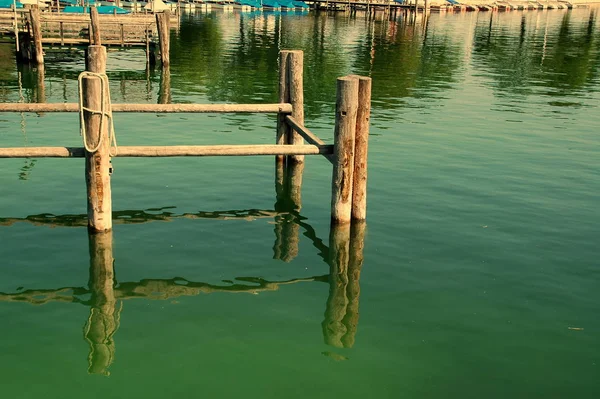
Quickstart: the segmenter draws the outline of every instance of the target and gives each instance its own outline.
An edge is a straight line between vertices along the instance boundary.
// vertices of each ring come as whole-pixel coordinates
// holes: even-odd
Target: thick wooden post
[[[39,8],[36,6],[30,10],[31,21],[35,52],[35,62],[39,65],[44,63],[43,51],[42,44],[41,21],[40,12]]]
[[[279,56],[279,103],[289,103],[290,101],[289,97],[288,70],[288,58],[290,51],[286,50],[281,50]],[[286,144],[290,129],[289,125],[285,122],[285,114],[278,114],[278,119],[276,139],[276,144],[281,145]],[[276,155],[276,181],[281,180],[283,183],[284,175],[285,157],[282,155]]]
[[[112,226],[112,212],[110,174],[110,159],[109,152],[110,144],[108,134],[109,119],[104,116],[84,110],[84,126],[86,133],[86,148],[91,149],[99,148],[94,152],[85,151],[86,163],[87,207],[88,211],[88,226],[91,231],[100,232],[111,230]],[[106,86],[103,94],[100,77],[85,77],[82,82],[83,98],[82,107],[100,112],[104,100],[104,108],[108,111],[108,104],[109,88]],[[102,46],[88,46],[87,63],[89,72],[104,74],[106,69],[106,48]]]
[[[371,78],[359,76],[358,104],[356,125],[354,153],[353,187],[352,194],[352,219],[357,220],[366,220],[367,175],[367,161],[371,99]]]
[[[303,51],[299,50],[289,51],[287,66],[288,72],[289,98],[293,109],[292,116],[300,125],[304,125],[304,108],[303,85]],[[292,128],[289,132],[288,144],[300,145],[304,145],[304,139],[297,133]],[[304,162],[304,156],[300,155],[290,157],[293,162]]]
[[[334,159],[332,181],[331,217],[334,223],[349,223],[351,219],[352,196],[354,161],[354,149],[358,100],[359,80],[353,76],[337,78],[337,92],[334,143]]]
[[[170,22],[170,14],[168,10],[156,14],[156,18],[159,38],[161,61],[163,65],[169,65],[170,63],[169,53],[170,49],[170,28],[169,24]]]
[[[90,17],[91,23],[90,30],[91,28],[90,37],[90,45],[101,45],[100,28],[98,12],[96,7],[90,7]]]
[[[91,304],[90,315],[84,329],[84,336],[90,347],[88,359],[89,367],[87,371],[91,374],[110,375],[108,369],[114,360],[115,346],[113,337],[119,326],[120,310],[116,307],[117,302],[114,291],[114,281],[112,232],[94,234],[90,232],[89,237],[90,268],[88,285],[91,293]]]

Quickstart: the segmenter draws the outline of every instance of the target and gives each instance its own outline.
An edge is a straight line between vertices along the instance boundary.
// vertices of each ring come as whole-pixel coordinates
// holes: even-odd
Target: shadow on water
[[[88,369],[89,374],[110,375],[109,369],[115,358],[116,346],[115,338],[124,312],[124,301],[134,299],[157,300],[169,300],[180,297],[214,293],[252,293],[277,291],[285,285],[315,282],[329,284],[329,294],[325,306],[322,328],[325,343],[336,348],[352,348],[357,330],[360,287],[359,282],[362,265],[365,228],[365,223],[331,227],[328,246],[321,240],[314,229],[298,211],[298,204],[283,191],[278,196],[275,210],[237,210],[175,214],[168,211],[169,207],[145,210],[113,212],[115,224],[141,223],[171,220],[175,218],[237,220],[251,220],[259,218],[273,218],[275,222],[275,241],[273,258],[290,263],[298,253],[299,233],[301,229],[319,251],[318,256],[329,265],[329,274],[275,281],[270,281],[260,277],[244,276],[229,280],[224,280],[224,284],[213,284],[192,281],[179,277],[168,279],[143,279],[139,281],[117,282],[114,273],[119,261],[113,258],[113,233],[88,234],[90,267],[87,287],[61,287],[57,288],[21,290],[15,293],[0,293],[0,302],[23,302],[39,305],[55,302],[80,304],[89,307],[89,318],[84,322],[83,335],[89,346]],[[0,218],[0,225],[7,226],[21,222],[56,227],[83,227],[87,225],[86,215],[34,215],[23,218]],[[323,354],[337,360],[346,360],[344,356],[326,350]]]

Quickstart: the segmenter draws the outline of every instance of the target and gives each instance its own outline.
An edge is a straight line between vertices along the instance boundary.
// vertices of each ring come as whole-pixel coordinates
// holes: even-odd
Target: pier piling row
[[[298,50],[283,50],[280,55],[280,104],[111,104],[106,67],[106,48],[96,43],[88,47],[86,58],[86,71],[80,75],[80,104],[34,104],[8,103],[0,104],[0,112],[79,112],[84,148],[53,147],[0,148],[0,158],[59,157],[63,158],[84,157],[89,230],[95,232],[103,232],[112,230],[111,171],[111,157],[224,156],[276,155],[276,186],[287,187],[290,199],[299,211],[301,201],[302,176],[304,169],[304,155],[323,155],[333,164],[331,206],[331,220],[334,225],[349,225],[352,220],[365,220],[366,214],[367,155],[370,107],[371,78],[353,75],[338,78],[334,138],[334,145],[327,145],[304,125],[303,98],[303,52]],[[215,112],[220,113],[277,113],[278,121],[275,145],[159,146],[139,146],[117,147],[112,130],[112,112],[193,113]],[[100,41],[99,26],[92,15],[94,42]]]

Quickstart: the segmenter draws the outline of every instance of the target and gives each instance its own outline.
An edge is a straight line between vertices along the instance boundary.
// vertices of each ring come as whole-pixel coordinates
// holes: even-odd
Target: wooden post
[[[334,143],[334,160],[332,182],[331,216],[334,223],[349,223],[351,219],[352,196],[354,161],[354,149],[358,100],[359,79],[352,76],[337,78],[337,92]]]
[[[94,234],[90,232],[89,237],[90,268],[88,285],[91,293],[91,304],[90,315],[84,329],[84,336],[90,347],[88,373],[93,374],[110,375],[108,369],[114,360],[115,346],[113,337],[119,326],[120,310],[116,307],[117,302],[114,291],[114,281],[112,232]]]
[[[352,196],[352,219],[357,220],[366,220],[366,214],[367,178],[367,161],[371,99],[371,88],[372,80],[368,77],[359,76],[358,104],[355,136],[354,157],[353,185]]]
[[[63,21],[60,21],[60,32],[61,46],[64,46],[64,28]]]
[[[19,32],[19,22],[15,6],[16,2],[11,5],[12,11],[13,9],[14,27],[15,41],[16,53],[18,54],[20,53]]]
[[[95,152],[85,151],[86,165],[86,173],[88,221],[88,226],[91,231],[101,232],[111,230],[112,226],[112,210],[110,176],[109,172],[110,166],[108,127],[109,121],[107,117],[84,110],[84,126],[87,138],[85,147],[92,149],[99,147]],[[100,112],[103,100],[105,109],[108,109],[108,102],[109,90],[107,86],[102,94],[100,78],[86,77],[82,81],[83,99],[83,107]],[[106,47],[93,45],[88,47],[87,66],[89,72],[104,74],[106,67]],[[101,125],[102,117],[104,120]]]
[[[44,63],[43,50],[42,45],[41,22],[40,12],[39,8],[35,5],[30,11],[32,26],[32,33],[34,41],[35,55],[35,62],[39,65]]]
[[[170,21],[170,14],[168,10],[156,14],[156,18],[159,37],[160,50],[161,56],[161,61],[163,65],[169,65],[170,63],[169,53],[170,43],[170,29],[169,25]]]
[[[279,103],[290,103],[289,95],[288,72],[288,58],[290,51],[286,50],[281,50],[279,56]],[[285,114],[280,113],[278,116],[278,121],[276,139],[276,144],[281,145],[286,144],[289,136],[290,127],[285,120]],[[282,155],[276,155],[276,173],[283,182],[284,176],[285,157]]]
[[[300,125],[304,125],[304,109],[303,86],[303,51],[299,50],[289,51],[287,66],[288,68],[288,82],[290,103],[292,104],[292,116]],[[298,133],[291,129],[288,134],[292,135],[288,139],[288,144],[300,145],[304,144],[304,139]],[[291,159],[294,162],[304,162],[304,156],[292,156]]]
[[[100,28],[98,12],[96,7],[90,7],[90,16],[91,24],[90,41],[91,39],[90,45],[97,45],[97,46],[101,45]]]
[[[122,22],[120,25],[120,41],[121,47],[124,47],[124,42],[125,38],[124,31],[124,25]],[[115,11],[116,13],[116,10]]]

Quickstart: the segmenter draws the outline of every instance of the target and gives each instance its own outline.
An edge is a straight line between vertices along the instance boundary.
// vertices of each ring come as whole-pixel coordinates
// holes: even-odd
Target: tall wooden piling
[[[156,18],[159,37],[161,63],[165,66],[170,64],[170,59],[169,55],[170,47],[170,14],[168,10],[156,14]]]
[[[101,45],[100,28],[98,12],[96,7],[90,7],[90,21],[91,23],[90,28],[91,30],[90,35],[90,45]]]
[[[35,5],[30,11],[32,33],[34,44],[35,60],[36,64],[40,65],[44,63],[44,60],[42,44],[41,21],[40,12],[39,8]]]
[[[289,100],[292,105],[292,116],[300,125],[304,125],[304,107],[303,84],[303,51],[299,50],[289,51],[287,66],[288,72]],[[296,132],[292,129],[290,129],[289,134],[291,135],[288,140],[288,144],[300,145],[304,144],[304,139]],[[304,162],[304,156],[292,156],[291,159],[294,162]]]
[[[103,105],[105,110],[109,112],[109,89],[106,84],[103,91],[100,77],[91,76],[82,78],[84,124],[85,134],[84,138],[86,165],[85,171],[87,192],[88,226],[91,231],[100,232],[111,230],[112,226],[112,211],[110,173],[110,157],[109,153],[110,145],[108,134],[110,121],[106,116],[99,113]],[[106,47],[93,45],[88,47],[86,64],[89,72],[100,74],[104,74],[106,69]]]
[[[366,220],[367,174],[367,162],[369,131],[369,126],[371,102],[371,92],[372,80],[368,77],[359,76],[358,104],[356,126],[354,152],[353,187],[352,194],[352,219],[357,220]]]
[[[333,223],[349,223],[351,219],[354,161],[354,155],[355,137],[358,103],[359,79],[354,76],[345,76],[337,79],[337,91],[334,142],[334,158],[332,182],[331,218]]]
[[[290,51],[286,50],[281,50],[279,56],[279,103],[289,103],[290,101],[289,94],[290,96],[288,81],[288,58]],[[289,136],[290,127],[285,119],[286,115],[280,112],[278,115],[276,139],[276,144],[281,145],[287,144],[287,139]],[[276,155],[276,180],[277,182],[281,181],[281,187],[283,187],[284,172],[285,166],[285,157],[282,155]]]
[[[112,232],[96,233],[89,233],[89,240],[90,268],[88,285],[91,293],[90,303],[91,303],[90,315],[84,329],[84,336],[90,347],[88,359],[89,366],[87,371],[92,374],[110,375],[108,369],[114,360],[115,346],[113,337],[119,326],[120,312],[118,308],[114,288],[115,283],[113,266],[114,260],[113,255]]]

